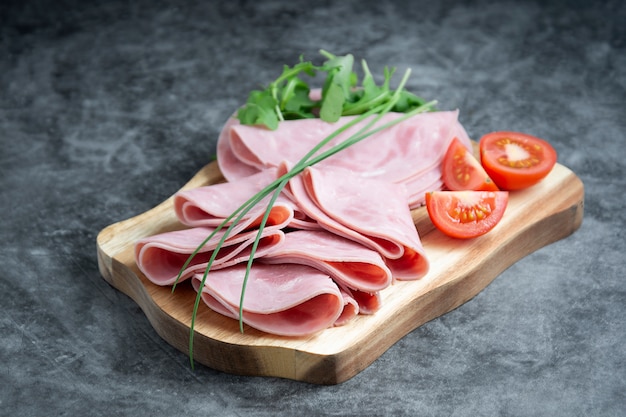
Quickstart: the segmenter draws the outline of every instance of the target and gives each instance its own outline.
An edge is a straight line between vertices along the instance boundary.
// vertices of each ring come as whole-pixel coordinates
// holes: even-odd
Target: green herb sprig
[[[249,95],[245,105],[238,110],[237,117],[242,125],[262,125],[274,131],[281,121],[310,118],[319,118],[327,122],[333,123],[343,116],[364,114],[381,104],[390,102],[392,96],[400,92],[391,111],[405,113],[424,105],[426,100],[401,88],[395,91],[390,88],[390,81],[396,69],[384,68],[384,80],[381,85],[377,85],[365,60],[360,61],[364,75],[360,85],[354,67],[354,55],[336,56],[324,50],[319,51],[327,60],[320,66],[316,66],[310,61],[304,61],[302,56],[297,64],[292,67],[285,65],[280,76],[262,90],[253,90]],[[321,74],[325,76],[320,99],[315,100],[310,97],[311,90],[308,83],[303,80],[301,76],[313,77]]]
[[[242,220],[249,211],[267,197],[271,195],[252,246],[242,286],[239,304],[239,328],[243,333],[243,306],[246,288],[256,251],[271,211],[276,200],[291,179],[309,167],[376,133],[386,129],[417,114],[434,110],[437,101],[427,102],[403,89],[412,71],[407,70],[396,90],[390,90],[390,80],[395,70],[385,69],[385,82],[380,86],[376,85],[366,63],[362,60],[365,75],[360,89],[354,89],[356,76],[352,70],[353,56],[337,57],[327,52],[321,52],[330,59],[321,67],[316,67],[309,62],[301,61],[292,68],[285,66],[281,75],[263,91],[253,91],[244,107],[239,111],[237,116],[242,124],[262,125],[274,130],[280,121],[299,113],[305,118],[316,117],[313,111],[319,112],[319,117],[326,121],[338,120],[342,115],[353,115],[357,116],[322,140],[287,172],[251,197],[220,224],[196,249],[188,258],[182,267],[172,289],[174,290],[184,271],[195,256],[220,230],[227,227],[211,256],[203,275],[194,304],[190,327],[189,350],[190,363],[193,369],[193,343],[195,322],[203,288],[215,258],[236,224]],[[309,86],[297,77],[302,73],[312,75],[321,69],[327,73],[320,101],[306,100],[310,92]],[[323,152],[319,153],[322,148],[343,132],[363,123],[358,131],[345,140]],[[398,117],[379,126],[374,127],[383,116],[391,111],[404,113]]]

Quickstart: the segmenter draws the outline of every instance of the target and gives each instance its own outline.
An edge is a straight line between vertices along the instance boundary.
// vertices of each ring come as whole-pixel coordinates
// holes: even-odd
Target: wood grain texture
[[[399,282],[382,292],[383,307],[375,315],[358,317],[346,326],[328,329],[316,335],[304,338],[292,338],[269,335],[246,326],[243,333],[239,332],[238,321],[218,315],[201,304],[195,325],[194,344],[194,360],[212,368],[232,374],[279,377],[319,384],[337,384],[349,379],[367,367],[397,341],[422,324],[450,311],[474,297],[504,270],[520,259],[538,249],[572,234],[582,223],[584,204],[584,187],[579,178],[566,167],[557,164],[549,176],[540,183],[528,189],[511,193],[507,210],[501,222],[489,233],[478,238],[463,241],[448,238],[434,228],[424,207],[413,211],[413,217],[431,264],[430,272],[421,281]],[[98,234],[97,243],[99,270],[108,283],[133,299],[141,308],[158,334],[169,343],[184,353],[188,353],[190,325],[195,293],[189,285],[179,285],[173,294],[170,287],[160,287],[153,284],[138,270],[134,260],[134,242],[143,237],[183,227],[174,216],[171,197],[158,206],[136,217],[108,226]],[[187,189],[223,181],[217,165],[212,162],[198,172],[182,189]]]

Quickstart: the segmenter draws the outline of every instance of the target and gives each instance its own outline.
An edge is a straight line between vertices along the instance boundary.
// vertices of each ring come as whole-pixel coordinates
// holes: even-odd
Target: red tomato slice
[[[499,191],[498,187],[486,172],[479,162],[469,150],[463,145],[459,139],[455,137],[451,142],[444,157],[442,164],[442,176],[444,183],[449,190],[458,191],[465,190]]]
[[[445,234],[451,237],[463,239],[471,238],[483,235],[494,228],[502,218],[508,203],[508,191],[433,191],[426,193],[426,207],[431,220],[436,227]]]
[[[479,144],[482,165],[488,174],[501,190],[516,190],[529,187],[539,182],[549,174],[557,160],[557,153],[549,143],[537,137],[522,133],[502,131],[490,133],[482,137]]]

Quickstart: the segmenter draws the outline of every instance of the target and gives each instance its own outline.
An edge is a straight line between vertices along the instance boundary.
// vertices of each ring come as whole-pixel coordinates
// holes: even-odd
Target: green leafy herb
[[[384,79],[381,85],[377,84],[365,60],[360,61],[364,75],[360,85],[354,68],[354,57],[350,54],[343,56],[336,56],[326,51],[319,51],[327,60],[320,67],[300,57],[300,62],[292,67],[284,66],[282,74],[264,89],[252,91],[243,107],[238,110],[237,117],[242,125],[261,125],[273,130],[277,128],[280,121],[318,117],[327,122],[333,123],[343,116],[363,114],[390,100],[393,95],[399,93],[396,105],[390,111],[406,113],[425,104],[426,101],[402,88],[394,92],[390,87],[390,81],[396,69],[384,68]],[[321,99],[315,100],[310,98],[311,88],[300,76],[314,77],[320,74],[325,75],[321,90]]]
[[[275,130],[281,120],[315,117],[312,111],[316,103],[309,98],[310,90],[308,84],[298,77],[303,74],[311,76],[315,75],[318,68],[310,62],[305,62],[300,56],[300,62],[292,67],[285,65],[282,74],[264,90],[252,90],[244,106],[238,110],[237,117],[241,123],[247,125],[264,125],[270,129]]]
[[[352,67],[353,58],[349,55],[345,57],[337,57],[322,50],[329,59],[323,67],[315,67],[309,62],[302,61],[292,68],[285,66],[280,77],[265,90],[252,92],[246,105],[239,112],[237,116],[242,123],[263,125],[271,129],[283,120],[289,120],[284,116],[302,118],[315,117],[316,112],[332,120],[346,114],[359,115],[322,140],[287,172],[250,198],[222,222],[196,249],[188,258],[180,271],[172,290],[191,261],[216,233],[227,227],[211,256],[203,275],[193,308],[190,330],[189,351],[190,361],[193,369],[193,342],[195,321],[201,298],[201,293],[215,258],[234,227],[253,208],[267,197],[271,195],[252,247],[241,291],[239,306],[239,329],[243,333],[243,307],[246,286],[259,242],[274,203],[291,178],[299,174],[307,168],[378,132],[420,113],[433,110],[436,102],[432,101],[427,103],[404,89],[410,73],[408,69],[395,92],[389,88],[394,70],[385,69],[385,80],[381,86],[377,86],[364,60],[363,65],[365,74],[362,88],[355,90],[356,80]],[[302,73],[311,75],[320,68],[327,73],[320,101],[315,103],[309,99],[310,88],[296,76]],[[359,130],[348,138],[320,154],[321,149],[340,134],[350,128],[359,125]],[[380,126],[374,127],[385,114],[400,108],[404,114]]]
[[[275,110],[277,103],[270,91],[260,91],[256,90],[251,93],[245,107],[239,110],[238,117],[242,124],[251,125],[265,125],[270,129],[274,130],[278,127],[279,119]]]

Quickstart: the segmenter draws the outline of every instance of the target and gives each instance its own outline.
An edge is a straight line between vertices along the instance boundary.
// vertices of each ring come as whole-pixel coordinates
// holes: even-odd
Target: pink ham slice
[[[443,189],[444,184],[440,167],[439,166],[415,178],[411,178],[404,182],[404,184],[408,194],[408,199],[410,209],[416,208],[425,204],[425,194],[430,191]]]
[[[359,314],[359,306],[358,302],[349,291],[339,287],[343,300],[343,307],[342,311],[340,315],[334,323],[334,326],[343,326],[347,324]]]
[[[217,227],[227,218],[255,195],[277,178],[275,169],[270,168],[230,182],[216,184],[180,191],[174,195],[174,208],[177,218],[185,225],[193,227],[204,226]],[[300,211],[294,203],[284,196],[280,196],[273,205],[266,226],[291,227],[301,229],[319,229],[319,225]],[[257,204],[233,227],[232,234],[258,226],[266,210],[270,195]]]
[[[202,227],[194,228],[163,233],[141,239],[135,244],[135,257],[137,266],[150,281],[161,286],[174,284],[181,269],[188,258],[205,239],[213,232],[214,228]],[[220,269],[240,263],[248,261],[251,253],[251,247],[257,235],[258,230],[246,231],[228,238],[220,250],[212,266],[212,270]],[[181,276],[180,281],[190,278],[193,274],[204,271],[216,246],[223,235],[223,231],[219,231],[192,260]],[[255,258],[262,256],[267,252],[284,241],[284,232],[276,227],[265,228],[255,254]]]
[[[361,314],[368,315],[373,314],[380,309],[382,305],[381,294],[380,292],[371,293],[347,288],[340,285],[340,289],[348,293],[351,298],[355,300],[355,301],[359,307],[358,313]]]
[[[329,168],[319,169],[310,166],[300,175],[294,177],[290,180],[288,192],[307,215],[314,219],[325,229],[339,235],[356,241],[379,252],[383,256],[395,279],[404,280],[412,280],[421,278],[428,272],[429,265],[407,204],[406,193],[404,186],[351,174],[346,170]]]
[[[223,127],[218,138],[217,145],[217,160],[220,171],[227,181],[232,181],[252,175],[261,169],[242,163],[233,152],[230,142],[231,129],[233,126],[240,125],[239,121],[232,115],[227,121]]]
[[[441,177],[440,165],[448,145],[456,135],[468,148],[471,140],[458,120],[458,111],[444,111],[419,114],[390,128],[381,131],[319,163],[319,167],[342,167],[361,174],[362,176],[383,179],[390,182],[407,184],[409,194],[412,198],[409,202],[409,207],[416,207],[423,203],[423,194],[428,185],[419,179],[427,174],[431,177],[430,184],[434,183],[433,177]],[[343,117],[336,123],[327,123],[317,119],[282,121],[277,130],[271,131],[261,127],[240,125],[234,118],[226,124],[218,140],[218,163],[225,177],[230,181],[269,167],[277,167],[284,161],[294,164],[324,138],[354,117]],[[358,128],[354,127],[332,141],[338,143],[346,138]],[[389,113],[379,123],[396,118],[399,114]]]
[[[303,265],[286,264],[282,265],[271,265],[255,264],[251,269],[245,291],[242,316],[244,323],[258,330],[282,336],[307,336],[333,326],[341,316],[344,309],[344,299],[339,289],[328,275],[316,269]],[[228,268],[209,272],[201,289],[202,274],[198,274],[191,280],[196,291],[201,291],[202,300],[214,311],[234,319],[239,319],[239,305],[243,281],[245,274],[246,265],[239,265]]]
[[[330,275],[333,280],[346,287],[364,292],[373,293],[384,289],[391,285],[392,275],[383,258],[379,253],[352,240],[347,239],[325,230],[312,231],[302,230],[287,233],[282,244],[274,247],[265,254],[261,261],[272,264],[291,263],[302,264],[314,267]]]

